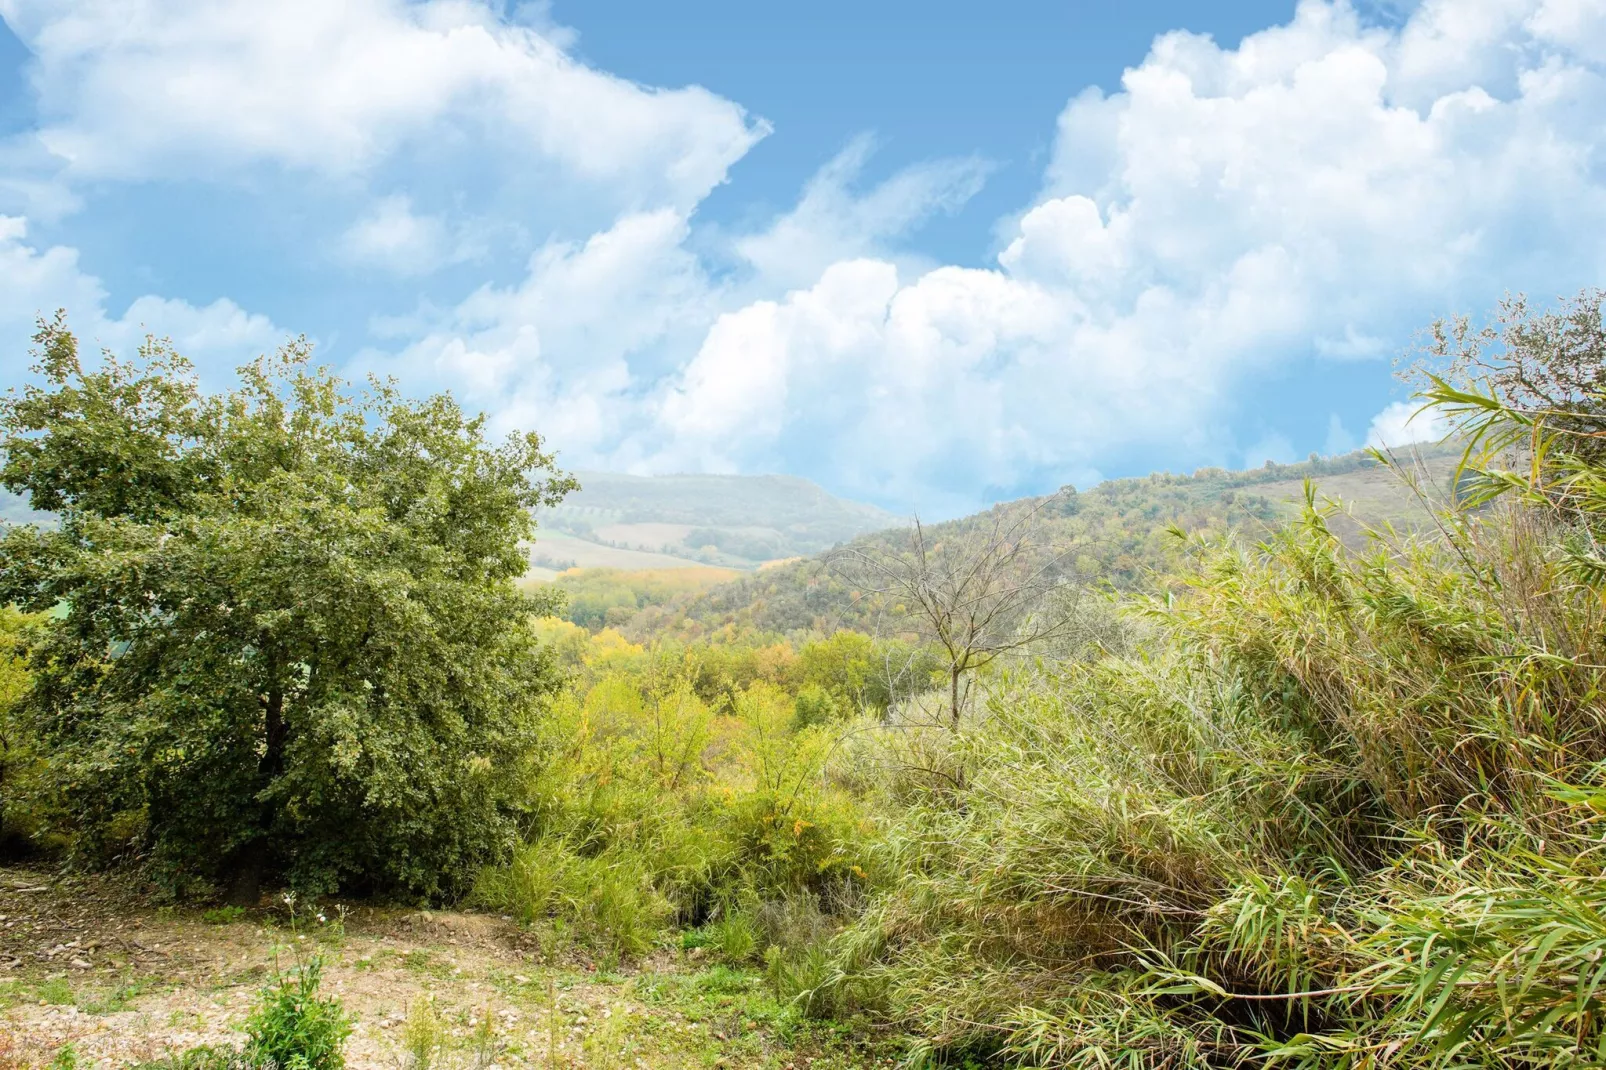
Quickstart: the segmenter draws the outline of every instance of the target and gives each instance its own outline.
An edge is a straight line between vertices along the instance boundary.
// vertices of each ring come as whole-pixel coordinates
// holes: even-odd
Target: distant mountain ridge
[[[569,565],[656,568],[698,564],[751,569],[767,561],[814,554],[865,533],[895,525],[901,519],[877,507],[834,496],[806,478],[777,475],[713,475],[697,474],[642,476],[596,471],[576,472],[582,488],[556,507],[538,512],[539,533],[532,561],[550,568]]]

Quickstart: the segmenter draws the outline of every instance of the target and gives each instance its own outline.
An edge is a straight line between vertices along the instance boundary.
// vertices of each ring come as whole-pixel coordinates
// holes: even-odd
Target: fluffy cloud
[[[666,431],[654,393],[683,372],[690,353],[717,349],[717,340],[704,341],[721,316],[786,286],[811,284],[839,258],[888,253],[888,246],[937,212],[954,209],[977,191],[987,168],[974,160],[937,161],[907,168],[864,190],[856,189],[872,143],[859,138],[812,177],[795,208],[754,232],[716,235],[716,257],[728,270],[712,271],[689,247],[692,232],[689,217],[674,208],[627,214],[586,241],[552,241],[531,257],[524,278],[510,287],[485,286],[436,319],[385,324],[388,333],[416,337],[396,362],[371,352],[374,365],[403,370],[408,381],[444,383],[491,410],[502,425],[538,425],[584,463],[633,467],[713,464],[730,470],[753,460],[729,450],[717,457],[693,450],[674,462],[655,446]],[[736,359],[743,372],[756,369],[759,354]],[[745,425],[749,416],[737,407],[728,418]],[[395,230],[411,235],[411,223],[398,221]]]
[[[1449,430],[1449,425],[1442,415],[1430,409],[1426,410],[1418,403],[1393,402],[1372,418],[1367,436],[1367,446],[1390,449],[1428,442],[1436,442],[1444,438]]]
[[[387,332],[416,338],[395,357],[374,349],[363,358],[373,367],[402,375],[410,384],[446,386],[491,411],[501,426],[538,427],[572,459],[634,461],[628,446],[641,430],[640,388],[670,372],[672,355],[693,345],[708,321],[713,290],[699,260],[684,247],[689,232],[686,218],[672,209],[628,215],[586,241],[547,244],[531,258],[526,275],[516,286],[484,286],[439,318],[381,326]]]
[[[510,172],[542,164],[544,172],[609,195],[618,209],[671,203],[689,209],[766,130],[734,104],[699,88],[653,91],[585,66],[567,54],[561,33],[504,20],[498,6],[482,0],[353,0],[336,4],[321,0],[173,0],[132,4],[117,0],[0,0],[0,14],[33,53],[31,76],[44,122],[35,137],[79,179],[129,179],[206,176],[269,164],[338,179],[356,176],[398,153],[452,157],[486,145]]]
[[[502,19],[487,0],[226,3],[0,0],[0,12],[35,53],[33,76],[45,122],[18,157],[47,150],[81,180],[245,176],[266,165],[369,200],[336,244],[339,256],[416,277],[475,253],[461,217],[462,182],[402,184],[384,170],[457,158],[492,191],[523,182],[507,216],[554,237],[516,275],[373,324],[375,342],[358,363],[401,372],[410,384],[453,387],[507,425],[540,426],[573,462],[662,469],[789,470],[897,504],[1042,487],[1084,473],[1131,445],[1168,442],[1174,455],[1226,461],[1246,453],[1219,426],[1250,383],[1299,361],[1370,361],[1400,348],[1427,317],[1488,307],[1507,288],[1552,295],[1601,279],[1606,258],[1606,8],[1600,0],[1425,0],[1397,30],[1366,25],[1346,3],[1304,0],[1291,21],[1224,48],[1196,34],[1164,34],[1112,95],[1084,91],[1063,109],[1040,194],[1001,227],[1000,255],[985,266],[933,266],[906,254],[916,227],[971,197],[987,172],[978,161],[932,161],[861,189],[867,141],[855,143],[809,182],[796,208],[750,233],[727,234],[693,222],[698,204],[766,128],[705,90],[650,91],[575,62],[560,32]],[[27,248],[20,234],[0,235],[0,264],[20,295],[77,288],[98,309],[106,299],[65,250]],[[271,328],[231,305],[169,307],[150,297],[102,326],[110,334],[144,308],[225,349]],[[1372,442],[1412,433],[1393,406],[1372,422]],[[563,197],[581,197],[587,211],[571,216]],[[1271,436],[1247,452],[1284,451]]]
[[[26,220],[0,215],[0,277],[8,281],[0,296],[0,335],[13,344],[31,335],[37,319],[64,307],[71,311],[71,324],[89,354],[98,346],[129,354],[148,333],[171,338],[178,350],[196,362],[203,374],[222,374],[285,341],[288,335],[263,316],[248,313],[229,300],[222,298],[202,307],[154,296],[139,297],[118,317],[107,313],[107,294],[98,279],[81,271],[77,250],[58,246],[40,250],[28,244]]]
[[[1019,218],[994,270],[946,268],[905,278],[889,263],[854,261],[830,266],[816,285],[724,315],[659,402],[663,465],[807,467],[884,498],[903,486],[1009,486],[1090,462],[1126,444],[1191,438],[1200,447],[1224,402],[1245,378],[1291,359],[1365,359],[1400,347],[1426,316],[1489,304],[1506,287],[1557,293],[1600,278],[1606,255],[1597,238],[1606,219],[1606,90],[1594,45],[1599,4],[1505,0],[1429,0],[1398,33],[1364,26],[1348,6],[1306,0],[1290,24],[1248,37],[1234,50],[1190,34],[1166,34],[1112,96],[1084,92],[1065,109],[1042,198]],[[1392,416],[1373,428],[1393,435]]]

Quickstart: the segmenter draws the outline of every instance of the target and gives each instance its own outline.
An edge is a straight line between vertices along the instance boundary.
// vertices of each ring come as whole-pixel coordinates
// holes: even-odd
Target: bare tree
[[[1075,605],[1061,567],[1067,552],[1049,553],[1032,543],[1033,523],[1060,495],[1042,498],[1028,508],[996,508],[989,518],[976,518],[932,532],[916,518],[906,537],[890,546],[866,543],[840,548],[826,560],[832,571],[857,589],[859,598],[877,597],[902,609],[941,652],[947,679],[949,727],[957,732],[961,719],[963,682],[968,689],[967,675],[1004,656],[1065,636],[1075,624]]]

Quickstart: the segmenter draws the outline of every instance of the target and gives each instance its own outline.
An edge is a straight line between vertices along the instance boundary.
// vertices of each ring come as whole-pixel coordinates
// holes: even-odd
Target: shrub
[[[579,853],[562,839],[544,839],[518,847],[510,864],[485,870],[475,888],[474,901],[527,923],[555,918],[575,927],[578,936],[606,950],[623,955],[639,954],[649,949],[671,914],[670,904],[654,889],[652,875],[642,859],[629,849],[617,849],[590,856]]]
[[[527,922],[547,918],[571,927],[582,939],[625,955],[646,950],[666,925],[723,922],[734,959],[752,956],[731,916],[734,906],[807,889],[821,891],[854,879],[867,826],[851,797],[826,775],[833,738],[825,728],[792,729],[793,697],[761,674],[738,688],[726,670],[784,674],[791,660],[772,648],[757,648],[753,657],[704,657],[707,651],[658,648],[628,664],[588,665],[542,727],[537,773],[527,798],[537,826],[509,864],[484,869],[475,888],[476,901]],[[700,673],[723,658],[720,685],[702,689]]]
[[[806,956],[772,956],[772,977],[837,1012],[856,999],[877,1000],[940,1053],[991,1051],[996,1058],[1044,1067],[1105,1065],[1359,1065],[1386,1048],[1396,1064],[1561,1066],[1592,1057],[1603,1037],[1591,994],[1606,933],[1599,921],[1606,720],[1597,698],[1606,682],[1606,616],[1598,591],[1577,583],[1559,546],[1569,536],[1537,510],[1518,508],[1445,518],[1447,543],[1380,536],[1373,551],[1347,551],[1314,504],[1300,522],[1257,546],[1209,545],[1167,598],[1137,603],[1133,652],[1000,677],[984,715],[958,742],[969,775],[963,788],[904,779],[877,868],[895,878],[861,921],[835,942],[829,971]],[[901,732],[886,729],[887,747],[901,754]]]

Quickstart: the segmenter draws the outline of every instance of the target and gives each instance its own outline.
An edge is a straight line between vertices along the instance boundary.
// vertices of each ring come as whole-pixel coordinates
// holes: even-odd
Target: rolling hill
[[[1299,513],[1309,479],[1320,497],[1339,500],[1349,513],[1333,518],[1332,528],[1348,542],[1364,541],[1364,526],[1386,524],[1405,529],[1428,524],[1431,512],[1399,474],[1379,464],[1369,453],[1358,453],[1236,472],[1210,467],[1185,476],[1167,473],[1104,482],[1084,492],[1065,487],[1050,503],[1036,497],[1003,503],[986,512],[929,527],[932,540],[990,521],[998,512],[1041,508],[1030,524],[1030,539],[1039,552],[1080,583],[1132,590],[1184,551],[1168,530],[1175,526],[1193,534],[1219,534],[1231,529],[1257,534]],[[627,618],[613,618],[633,638],[674,637],[687,639],[737,632],[790,636],[876,626],[874,605],[853,597],[818,555],[775,566],[655,604],[646,604]],[[1461,448],[1448,445],[1424,447],[1399,460],[1415,472],[1425,498],[1443,500]],[[886,545],[899,536],[895,529],[862,535],[855,542],[865,546]]]
[[[749,569],[768,561],[817,553],[859,535],[896,524],[899,518],[874,506],[835,497],[808,480],[787,476],[677,475],[647,477],[603,472],[578,472],[581,488],[556,508],[541,511],[537,518],[542,530],[532,551],[532,565],[552,572],[571,567],[609,567],[640,570],[709,565]]]

